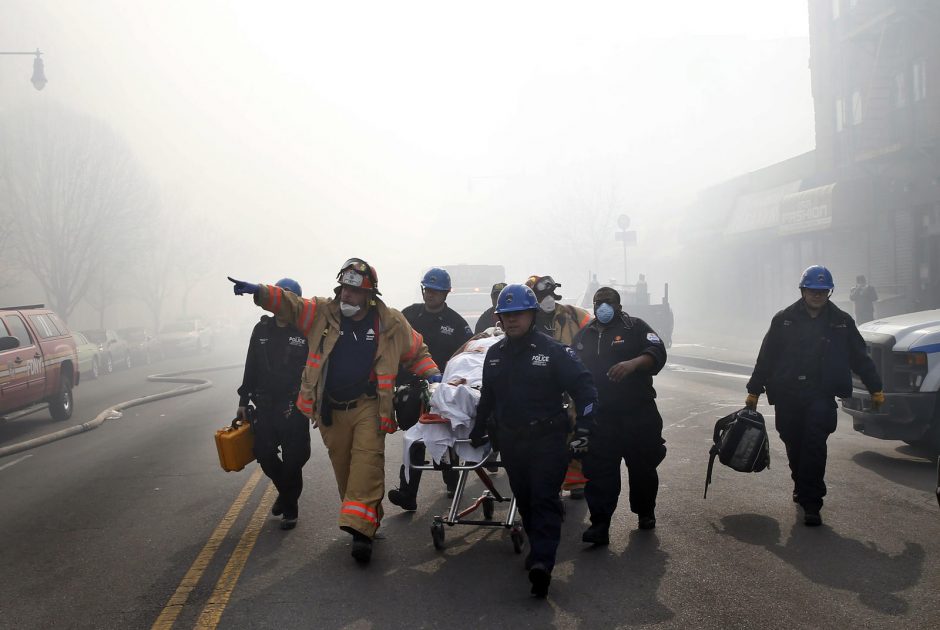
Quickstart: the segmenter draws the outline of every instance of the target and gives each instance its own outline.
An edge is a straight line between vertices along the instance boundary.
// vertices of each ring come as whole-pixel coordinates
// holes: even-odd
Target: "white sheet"
[[[430,412],[444,418],[449,422],[432,424],[419,422],[406,432],[403,440],[404,452],[403,457],[406,479],[410,480],[410,446],[419,439],[423,439],[428,452],[435,463],[439,464],[448,460],[448,449],[454,445],[456,439],[467,439],[475,423],[476,409],[479,402],[484,359],[488,349],[502,339],[502,331],[493,327],[485,332],[498,335],[471,340],[462,351],[448,361],[441,384],[432,384]],[[485,456],[487,447],[475,448],[466,443],[456,445],[457,455],[464,460],[480,462]]]

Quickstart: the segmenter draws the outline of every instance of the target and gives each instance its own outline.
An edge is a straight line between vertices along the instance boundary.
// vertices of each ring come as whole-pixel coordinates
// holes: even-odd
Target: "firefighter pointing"
[[[381,521],[384,490],[384,436],[396,430],[393,414],[393,395],[399,364],[416,375],[432,381],[440,379],[440,373],[420,335],[414,331],[400,312],[386,306],[379,296],[377,275],[374,268],[360,258],[351,258],[340,267],[333,298],[316,297],[305,299],[275,286],[255,284],[232,279],[235,295],[253,293],[255,303],[296,326],[309,342],[309,352],[296,405],[318,428],[330,457],[342,503],[338,523],[340,528],[353,536],[352,555],[358,562],[365,563],[371,559],[373,539]]]

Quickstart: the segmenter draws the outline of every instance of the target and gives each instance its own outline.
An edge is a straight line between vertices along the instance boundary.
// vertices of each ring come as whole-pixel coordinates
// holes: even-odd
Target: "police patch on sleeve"
[[[567,346],[565,347],[567,354],[573,358],[578,358],[577,355],[574,350],[570,347]]]
[[[649,332],[646,337],[649,342],[654,343],[662,343],[662,342],[659,336],[652,332]]]

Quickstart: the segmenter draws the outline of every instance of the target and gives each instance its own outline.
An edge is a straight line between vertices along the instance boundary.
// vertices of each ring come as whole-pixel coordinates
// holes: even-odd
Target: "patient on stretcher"
[[[476,409],[479,402],[484,360],[489,348],[503,338],[503,332],[498,328],[489,328],[473,337],[460,348],[447,363],[441,383],[430,385],[430,409],[419,418],[418,422],[405,433],[403,441],[403,460],[406,478],[409,478],[411,446],[418,440],[423,440],[427,450],[435,464],[450,464],[450,449],[453,448],[460,460],[480,462],[485,457],[487,447],[474,448],[468,443],[456,444],[456,440],[467,440],[476,420]]]

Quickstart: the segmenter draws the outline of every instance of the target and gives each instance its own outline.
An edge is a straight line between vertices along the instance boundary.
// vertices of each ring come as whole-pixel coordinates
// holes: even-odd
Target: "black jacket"
[[[435,313],[428,312],[422,303],[415,303],[403,309],[402,313],[415,331],[422,335],[424,342],[427,346],[432,358],[437,365],[442,374],[447,363],[452,356],[473,334],[466,321],[455,311],[446,305],[442,311]],[[410,382],[418,378],[403,368],[399,372],[397,383],[402,384]]]
[[[474,428],[477,433],[483,430],[484,423],[492,417],[501,428],[517,429],[541,422],[561,418],[560,426],[568,427],[563,404],[563,393],[567,392],[573,398],[578,418],[592,416],[597,400],[597,392],[590,374],[572,349],[537,331],[533,330],[519,340],[511,340],[507,337],[490,347],[484,361],[481,396],[477,411],[477,423]]]
[[[497,322],[495,312],[495,307],[491,307],[485,310],[480,316],[477,321],[473,333],[478,334],[482,332],[487,328],[495,326]]]
[[[260,405],[291,402],[298,394],[302,374],[307,360],[308,346],[305,336],[292,325],[278,327],[273,317],[263,315],[252,331],[245,366],[242,385],[238,388],[239,406],[246,406],[250,400]]]
[[[829,302],[815,321],[806,310],[804,302],[800,299],[774,316],[762,343],[757,362],[747,386],[748,393],[761,394],[766,390],[769,401],[772,405],[775,399],[800,400],[816,397],[850,397],[852,393],[852,372],[858,374],[870,392],[883,390],[882,381],[873,362],[867,353],[865,344],[853,320],[848,314]]]
[[[644,320],[622,313],[605,326],[594,319],[574,337],[573,345],[581,360],[591,373],[597,389],[600,413],[611,412],[615,413],[637,409],[653,401],[656,396],[652,377],[660,372],[665,364],[667,355],[664,342]],[[607,376],[608,370],[617,363],[635,358],[644,354],[651,356],[654,361],[653,369],[634,372],[619,382],[611,381]]]

